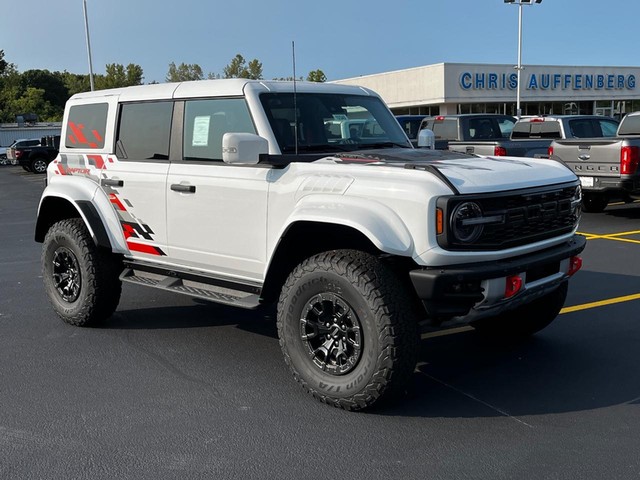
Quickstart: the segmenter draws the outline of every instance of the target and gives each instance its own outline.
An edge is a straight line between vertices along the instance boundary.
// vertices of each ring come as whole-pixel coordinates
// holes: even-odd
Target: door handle
[[[124,181],[122,180],[108,179],[102,179],[101,181],[101,185],[104,186],[122,187],[124,185]]]
[[[180,192],[185,193],[195,193],[196,191],[196,186],[192,185],[178,184],[172,184],[170,187],[172,191]]]

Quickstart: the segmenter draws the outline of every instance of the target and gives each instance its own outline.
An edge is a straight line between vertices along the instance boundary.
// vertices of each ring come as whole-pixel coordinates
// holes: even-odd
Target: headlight
[[[483,214],[479,205],[474,202],[464,202],[455,207],[451,217],[451,230],[455,240],[461,243],[471,243],[476,241],[481,235],[483,231]]]

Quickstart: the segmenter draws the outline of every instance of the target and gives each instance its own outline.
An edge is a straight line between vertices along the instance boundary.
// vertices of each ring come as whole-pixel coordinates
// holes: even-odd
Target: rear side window
[[[248,108],[244,99],[240,98],[218,99],[194,100],[186,101],[184,119],[183,152],[184,160],[222,160],[222,138],[225,133],[256,133]]]
[[[108,103],[97,103],[82,105],[72,106],[69,111],[68,121],[66,126],[65,143],[66,148],[91,149],[100,149],[104,147],[104,138],[106,130],[106,125],[108,109]]]
[[[151,102],[128,104],[121,105],[116,146],[116,151],[118,158],[126,160],[169,160],[169,146],[173,107],[173,102],[168,101]]]
[[[613,137],[617,135],[618,123],[614,121],[610,120],[600,120],[598,121],[603,137]]]

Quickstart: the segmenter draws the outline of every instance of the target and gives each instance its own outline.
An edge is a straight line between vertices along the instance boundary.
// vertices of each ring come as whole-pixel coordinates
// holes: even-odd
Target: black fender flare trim
[[[98,247],[106,248],[111,251],[112,247],[108,235],[96,208],[90,201],[86,201],[77,201],[78,208],[80,209],[94,234],[94,239]]]

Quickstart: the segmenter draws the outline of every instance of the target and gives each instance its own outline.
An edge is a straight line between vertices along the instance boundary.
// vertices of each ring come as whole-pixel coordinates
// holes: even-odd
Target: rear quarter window
[[[108,109],[108,103],[98,103],[94,104],[78,105],[70,108],[66,127],[65,138],[65,147],[72,149],[100,149],[104,147],[104,139],[106,131],[106,125]]]

